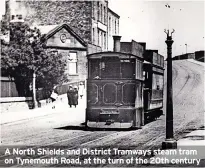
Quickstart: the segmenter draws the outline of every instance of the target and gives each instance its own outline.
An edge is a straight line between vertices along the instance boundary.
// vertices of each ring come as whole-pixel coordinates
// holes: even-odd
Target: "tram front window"
[[[110,79],[115,78],[120,78],[120,60],[116,58],[106,58],[102,60],[101,64],[105,66],[101,66],[101,74],[102,78],[106,79],[106,78]]]
[[[95,79],[99,79],[100,77],[100,60],[99,59],[95,59],[91,61],[90,64],[90,76],[89,74],[90,78]]]
[[[122,78],[131,78],[131,79],[135,78],[135,61],[133,60],[121,60],[121,68]]]
[[[135,77],[135,60],[125,59],[121,60],[117,57],[104,57],[101,59],[96,59],[90,60],[90,64],[89,77],[92,79],[134,79]]]

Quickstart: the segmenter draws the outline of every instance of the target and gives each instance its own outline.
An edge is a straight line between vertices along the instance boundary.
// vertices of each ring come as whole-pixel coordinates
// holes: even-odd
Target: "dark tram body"
[[[122,128],[141,127],[149,119],[155,117],[159,117],[162,106],[163,90],[163,67],[150,62],[148,64],[144,63],[144,47],[138,43],[134,41],[130,43],[121,43],[121,47],[119,47],[120,42],[114,41],[115,48],[115,52],[103,52],[87,55],[88,63],[87,95],[86,122],[86,127],[99,128]]]
[[[144,94],[143,92],[144,100],[144,114],[145,122],[156,118],[163,114],[162,107],[163,109],[163,98],[164,78],[164,57],[159,54],[155,51],[151,50],[146,50],[145,53],[145,61],[143,66],[144,72]]]

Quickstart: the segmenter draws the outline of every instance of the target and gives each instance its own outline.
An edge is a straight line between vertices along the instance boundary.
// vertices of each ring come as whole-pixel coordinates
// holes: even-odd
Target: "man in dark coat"
[[[76,108],[76,105],[78,105],[78,87],[76,86],[74,86],[73,95],[73,104]]]
[[[73,104],[74,106],[73,99],[73,93],[74,91],[72,86],[70,85],[67,92],[68,103],[70,106],[71,108],[72,106]]]

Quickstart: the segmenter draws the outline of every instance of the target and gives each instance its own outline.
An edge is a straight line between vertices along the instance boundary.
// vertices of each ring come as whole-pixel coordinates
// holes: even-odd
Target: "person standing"
[[[72,85],[69,85],[69,87],[67,93],[68,103],[71,108],[73,104],[73,90],[74,92]]]
[[[73,95],[73,105],[76,107],[78,104],[78,87],[76,86],[74,86]]]
[[[54,85],[53,90],[51,94],[50,98],[52,102],[52,109],[55,109],[55,104],[54,103],[56,100],[58,96],[57,86],[55,86]]]
[[[79,94],[82,100],[84,90],[84,86],[82,82],[80,82],[79,87]]]

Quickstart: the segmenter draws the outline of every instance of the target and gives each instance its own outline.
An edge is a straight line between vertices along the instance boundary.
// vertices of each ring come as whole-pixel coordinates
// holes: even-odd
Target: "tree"
[[[30,96],[31,94],[29,87],[32,82],[32,75],[35,71],[36,75],[36,87],[41,88],[52,89],[54,85],[61,83],[66,77],[64,73],[65,71],[66,61],[61,54],[45,49],[45,46],[43,38],[40,32],[37,28],[31,29],[26,23],[10,23],[10,40],[9,44],[2,44],[1,68],[6,75],[14,78],[17,90],[20,96]]]

